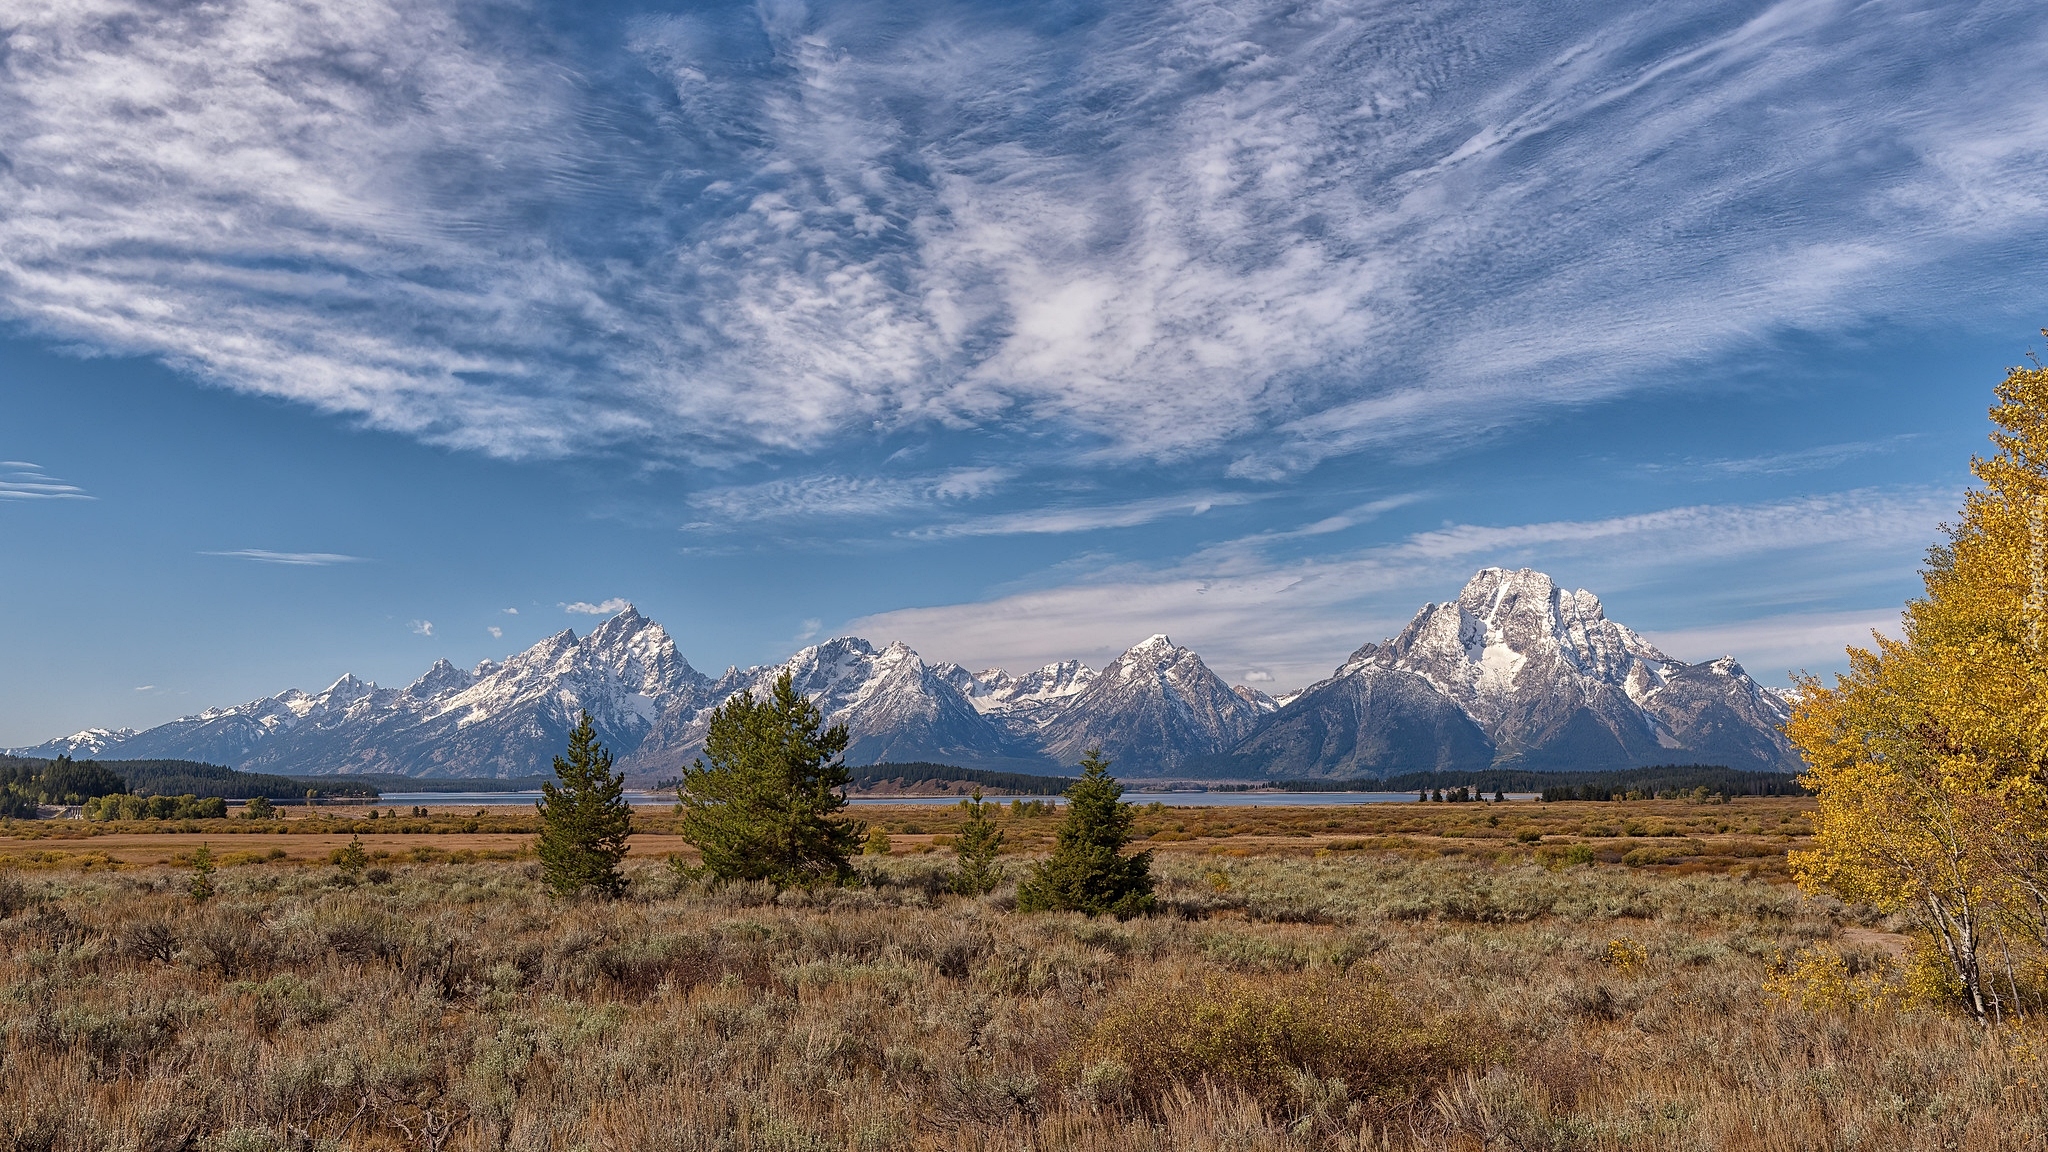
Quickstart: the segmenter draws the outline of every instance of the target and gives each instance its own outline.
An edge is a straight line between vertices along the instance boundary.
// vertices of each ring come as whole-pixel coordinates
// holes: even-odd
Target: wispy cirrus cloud
[[[1133,527],[1175,516],[1198,516],[1218,506],[1234,506],[1255,502],[1259,497],[1242,493],[1206,492],[1093,505],[1057,506],[1024,511],[976,516],[900,532],[906,538],[927,540],[979,536],[1066,534],[1104,529]]]
[[[1702,477],[1727,476],[1787,476],[1831,469],[1858,459],[1893,452],[1919,437],[1915,434],[1903,434],[1880,439],[1820,445],[1794,450],[1672,463],[1647,463],[1638,466],[1641,471],[1658,474],[1691,473]]]
[[[80,486],[49,476],[40,465],[24,461],[0,461],[0,500],[90,500],[95,499]]]
[[[1055,586],[1006,593],[976,602],[903,609],[866,616],[847,625],[857,634],[906,640],[930,658],[1018,670],[1077,656],[1100,662],[1148,634],[1166,631],[1228,675],[1255,669],[1283,689],[1317,680],[1359,644],[1392,635],[1424,601],[1450,598],[1478,566],[1534,566],[1614,600],[1657,604],[1660,617],[1694,622],[1652,631],[1680,659],[1714,658],[1729,650],[1765,680],[1778,679],[1788,668],[1828,666],[1840,658],[1840,646],[1897,617],[1893,609],[1807,608],[1792,613],[1776,605],[1671,602],[1658,588],[1713,565],[1770,565],[1783,574],[1784,594],[1792,599],[1815,590],[1794,586],[1802,571],[1819,570],[1832,594],[1852,596],[1873,587],[1884,602],[1898,581],[1909,579],[1938,523],[1956,507],[1957,492],[1928,489],[1865,489],[1820,496],[1742,505],[1698,505],[1609,518],[1510,525],[1456,525],[1358,549],[1302,558],[1275,556],[1269,549],[1280,534],[1261,534],[1215,545],[1163,567],[1114,562],[1067,578]],[[1865,583],[1843,582],[1836,573],[1845,565],[1860,572]]]
[[[975,467],[917,476],[821,474],[704,490],[690,497],[692,507],[713,519],[694,522],[686,527],[707,528],[728,524],[815,516],[852,517],[886,516],[989,495],[1013,477],[1012,469],[994,467]]]
[[[235,549],[237,550],[206,551],[198,554],[202,555],[246,559],[262,563],[289,566],[316,567],[366,562],[366,558],[344,554],[321,552],[291,552],[260,549]]]
[[[2031,82],[2047,36],[2026,4],[1767,2],[1412,4],[1169,1],[1089,8],[1052,23],[1025,9],[903,8],[867,2],[772,5],[636,18],[615,37],[541,38],[531,20],[455,0],[238,0],[168,13],[145,0],[32,0],[13,9],[0,111],[0,312],[63,342],[156,356],[221,384],[296,401],[441,444],[515,457],[577,453],[622,444],[705,461],[801,451],[903,427],[1030,429],[1033,454],[1167,458],[1222,452],[1244,478],[1285,478],[1328,456],[1499,429],[1554,407],[1686,384],[1673,366],[1754,347],[1772,334],[1888,321],[1934,292],[2007,316],[2045,303],[2028,259],[2048,225],[2048,94]]]

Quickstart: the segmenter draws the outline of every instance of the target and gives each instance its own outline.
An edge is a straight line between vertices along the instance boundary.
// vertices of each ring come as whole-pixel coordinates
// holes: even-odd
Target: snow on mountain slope
[[[469,672],[441,660],[405,689],[385,689],[346,674],[317,695],[294,690],[229,708],[213,709],[144,731],[114,746],[112,754],[124,759],[173,758],[202,760],[247,769],[297,773],[384,772],[407,775],[509,776],[545,773],[582,711],[589,710],[601,738],[614,750],[629,751],[640,744],[663,705],[697,698],[712,682],[689,666],[665,631],[629,607],[581,639],[565,630],[498,664],[487,660]]]
[[[842,637],[804,649],[782,664],[730,671],[710,691],[704,704],[670,709],[628,765],[637,775],[667,775],[679,771],[700,754],[712,707],[740,691],[766,700],[781,672],[790,671],[794,687],[818,704],[828,724],[846,724],[850,738],[845,760],[852,765],[888,762],[937,761],[979,766],[1049,769],[1030,745],[1019,742],[980,713],[956,685],[963,671],[956,666],[930,667],[908,646],[897,641],[879,650],[862,638]]]
[[[1080,690],[1041,729],[1046,752],[1063,765],[1075,765],[1090,748],[1099,748],[1121,774],[1152,774],[1171,771],[1192,759],[1224,751],[1250,732],[1261,717],[1259,706],[1238,694],[1189,649],[1174,645],[1166,635],[1154,635],[1127,650]]]
[[[1796,766],[1791,749],[1777,728],[1788,714],[1783,697],[1753,682],[1732,659],[1696,665],[1672,659],[1626,626],[1606,619],[1600,600],[1587,590],[1565,591],[1540,571],[1487,568],[1475,574],[1454,601],[1425,605],[1396,638],[1361,647],[1333,676],[1292,699],[1234,754],[1251,763],[1291,763],[1306,774],[1348,774],[1369,763],[1416,765],[1454,755],[1458,769],[1500,764],[1553,769],[1590,769],[1694,759],[1756,769],[1783,770]],[[1463,713],[1484,740],[1479,744],[1403,677],[1427,686]],[[1359,728],[1355,738],[1331,736],[1349,725]]]
[[[6,750],[9,755],[50,760],[65,755],[76,760],[101,757],[136,734],[136,730],[131,728],[112,729],[102,728],[89,728],[82,731],[31,747]]]
[[[975,709],[1011,735],[1026,742],[1035,741],[1042,729],[1095,680],[1097,673],[1078,659],[1051,663],[1018,677],[999,668],[971,674],[955,663],[936,666],[935,672],[964,696]]]
[[[1481,728],[1435,685],[1413,673],[1368,663],[1304,689],[1223,757],[1203,764],[1206,770],[1224,775],[1339,779],[1388,776],[1417,771],[1448,771],[1487,767],[1493,760],[1493,745]]]

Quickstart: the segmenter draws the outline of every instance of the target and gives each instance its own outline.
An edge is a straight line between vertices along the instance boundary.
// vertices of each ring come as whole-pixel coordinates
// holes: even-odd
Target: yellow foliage
[[[1885,970],[1876,969],[1854,975],[1845,957],[1831,945],[1819,944],[1800,950],[1780,973],[1766,980],[1764,989],[1774,997],[1808,1012],[1839,1012],[1898,1005],[1905,990],[1888,979]]]
[[[2004,956],[2048,944],[2048,659],[2048,368],[2014,368],[1996,390],[1994,455],[1971,464],[1982,486],[1967,493],[1961,518],[1928,554],[1923,596],[1907,603],[1900,642],[1877,636],[1873,650],[1849,649],[1850,669],[1830,688],[1808,677],[1786,731],[1809,765],[1804,780],[1820,796],[1812,850],[1793,855],[1794,868],[1805,887],[1910,915],[1929,933],[1954,992],[1978,1015],[1997,1011],[1997,989],[1986,967],[1994,935]],[[1931,995],[1945,985],[1928,975],[1918,982]]]
[[[1606,951],[1606,962],[1618,972],[1627,974],[1637,970],[1646,965],[1648,958],[1647,948],[1631,938],[1624,937],[1609,941]]]

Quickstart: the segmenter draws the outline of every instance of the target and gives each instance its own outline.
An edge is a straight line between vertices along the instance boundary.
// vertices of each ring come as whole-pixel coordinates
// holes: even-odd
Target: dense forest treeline
[[[1277,780],[1235,785],[1189,781],[1184,786],[1214,791],[1271,790],[1303,792],[1423,792],[1467,788],[1468,794],[1539,793],[1547,800],[1611,799],[1615,797],[1660,798],[1700,792],[1725,796],[1790,796],[1806,794],[1797,777],[1775,772],[1744,771],[1713,764],[1669,764],[1610,771],[1538,771],[1503,769],[1461,773],[1413,773],[1385,778]],[[923,782],[964,782],[1024,795],[1059,795],[1074,782],[1072,778],[970,769],[940,763],[908,762],[852,768],[853,788],[866,789],[891,781],[907,786]],[[1174,782],[1141,781],[1133,786],[1173,788]]]
[[[336,776],[301,777],[296,779],[313,785],[361,789],[362,791],[340,792],[335,794],[366,795],[387,793],[485,792],[492,793],[535,791],[545,782],[556,779],[551,773],[522,777],[455,778],[451,777],[413,777],[384,773],[365,773]]]
[[[1620,770],[1584,772],[1493,770],[1475,773],[1414,773],[1386,779],[1375,786],[1390,791],[1415,791],[1465,786],[1490,795],[1498,792],[1539,793],[1546,800],[1608,800],[1618,797],[1655,798],[1700,792],[1724,796],[1792,796],[1806,793],[1796,776],[1781,773],[1737,770],[1721,765],[1693,764],[1668,764]]]
[[[53,761],[0,756],[0,816],[16,818],[34,818],[40,804],[70,805],[82,803],[97,796],[124,791],[127,785],[121,776],[92,761],[74,762],[65,757]]]
[[[347,778],[300,779],[278,775],[242,772],[223,766],[183,760],[101,761],[0,756],[0,816],[33,817],[39,804],[78,805],[97,797],[120,794],[232,799],[266,798],[303,800],[309,792],[321,797],[376,797],[376,786]]]
[[[1022,795],[1060,795],[1075,782],[1074,778],[1005,771],[973,769],[932,762],[904,762],[900,763],[882,763],[850,769],[853,789],[868,789],[884,783],[894,782],[905,787],[927,782],[968,783],[987,789]]]

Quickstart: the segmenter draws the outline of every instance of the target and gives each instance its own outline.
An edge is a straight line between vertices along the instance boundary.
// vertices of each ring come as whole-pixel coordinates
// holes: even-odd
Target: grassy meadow
[[[628,899],[561,903],[543,895],[530,854],[531,815],[448,812],[366,821],[358,809],[262,821],[12,823],[0,829],[0,1152],[119,1149],[1349,1149],[2016,1149],[2048,1146],[2047,1036],[2025,1021],[1988,1029],[1908,996],[1899,926],[1787,885],[1784,852],[1805,842],[1807,800],[1759,799],[1712,805],[1670,801],[1141,810],[1139,832],[1157,852],[1160,913],[1126,922],[1013,912],[1013,886],[974,900],[945,891],[955,807],[856,810],[890,832],[891,854],[861,858],[862,886],[811,893],[688,881],[660,858],[679,849],[668,814],[639,814]],[[1053,812],[1005,808],[1012,877],[1050,842]],[[204,842],[222,864],[210,902],[187,896],[191,850]],[[325,862],[358,833],[372,856],[360,883]]]

